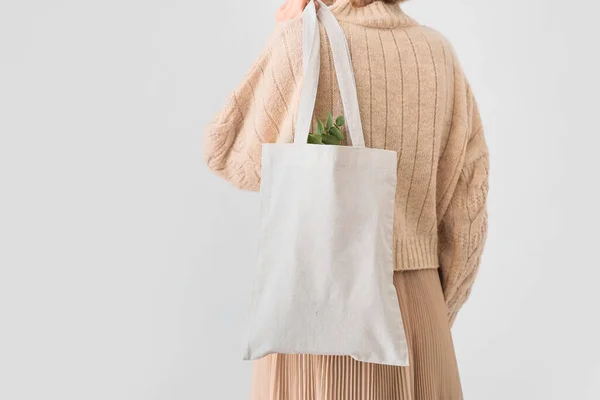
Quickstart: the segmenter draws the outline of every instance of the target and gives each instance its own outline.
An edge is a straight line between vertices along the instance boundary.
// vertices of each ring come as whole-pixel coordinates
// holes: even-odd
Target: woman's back
[[[436,31],[420,25],[409,17],[396,5],[376,1],[363,8],[353,7],[348,0],[338,0],[331,8],[345,32],[352,58],[366,146],[394,150],[398,153],[398,178],[395,209],[395,270],[439,269],[451,321],[470,292],[485,239],[487,218],[485,209],[488,163],[487,150],[475,101],[450,44]],[[239,188],[258,191],[260,184],[262,143],[293,142],[295,121],[302,84],[302,20],[296,19],[277,26],[266,48],[227,103],[207,129],[204,152],[208,167]],[[323,120],[330,111],[335,115],[343,114],[330,48],[325,32],[321,27],[321,68],[315,116]]]
[[[446,144],[464,146],[464,135],[460,142],[448,143],[455,99],[454,54],[447,41],[436,31],[419,25],[396,6],[377,2],[362,8],[355,8],[346,2],[339,2],[333,9],[346,34],[352,58],[366,143],[367,147],[382,148],[398,151],[398,170],[396,230],[400,238],[400,248],[404,248],[407,241],[418,241],[420,249],[427,249],[430,256],[435,253],[433,236],[437,234],[436,201],[438,187],[447,187],[452,171],[442,171],[442,180],[438,183],[438,161]],[[333,109],[334,114],[342,112],[328,41],[322,34],[322,61],[319,94],[315,114],[318,118]],[[419,266],[438,268],[434,258],[400,260],[400,265],[410,263],[411,269]],[[465,91],[462,83],[458,89]]]

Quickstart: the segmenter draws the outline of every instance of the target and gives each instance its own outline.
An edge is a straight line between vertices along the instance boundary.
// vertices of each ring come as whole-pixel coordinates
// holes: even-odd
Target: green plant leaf
[[[312,144],[320,144],[324,143],[322,141],[323,136],[322,135],[318,135],[310,134],[309,133],[307,143]]]
[[[316,133],[317,135],[321,135],[325,132],[325,128],[323,123],[321,120],[317,119],[316,122]]]
[[[331,145],[338,145],[340,144],[340,140],[335,137],[336,136],[328,135],[323,135],[322,137],[322,141],[324,144]]]
[[[339,140],[341,140],[340,141],[344,139],[344,136],[340,129],[336,126],[333,126],[330,130],[331,134]]]
[[[332,113],[328,113],[328,116],[326,124],[326,130],[329,130],[332,126],[333,128],[334,123],[333,121],[333,117]]]
[[[336,120],[336,124],[338,127],[342,127],[345,123],[345,119],[344,116],[340,116],[342,115],[338,116]]]

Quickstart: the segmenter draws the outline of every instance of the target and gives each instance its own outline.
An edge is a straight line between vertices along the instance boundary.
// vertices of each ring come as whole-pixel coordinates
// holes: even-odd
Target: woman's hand
[[[287,0],[279,9],[276,14],[276,21],[281,22],[293,19],[301,15],[304,9],[311,0]],[[314,4],[318,7],[318,3]]]

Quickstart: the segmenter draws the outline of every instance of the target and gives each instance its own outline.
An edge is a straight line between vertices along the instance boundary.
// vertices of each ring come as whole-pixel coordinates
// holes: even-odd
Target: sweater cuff
[[[403,271],[408,270],[433,269],[437,269],[439,265],[437,249],[438,247],[438,240],[437,236],[414,236],[410,237],[404,237],[396,239],[396,261],[395,270]]]

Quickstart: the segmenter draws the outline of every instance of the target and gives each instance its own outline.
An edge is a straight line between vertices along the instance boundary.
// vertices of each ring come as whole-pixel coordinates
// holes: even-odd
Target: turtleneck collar
[[[392,28],[400,26],[409,26],[418,25],[418,23],[404,13],[398,5],[388,4],[381,1],[375,1],[369,5],[357,8],[351,5],[349,0],[336,0],[329,8],[336,16],[339,21],[376,28]]]

